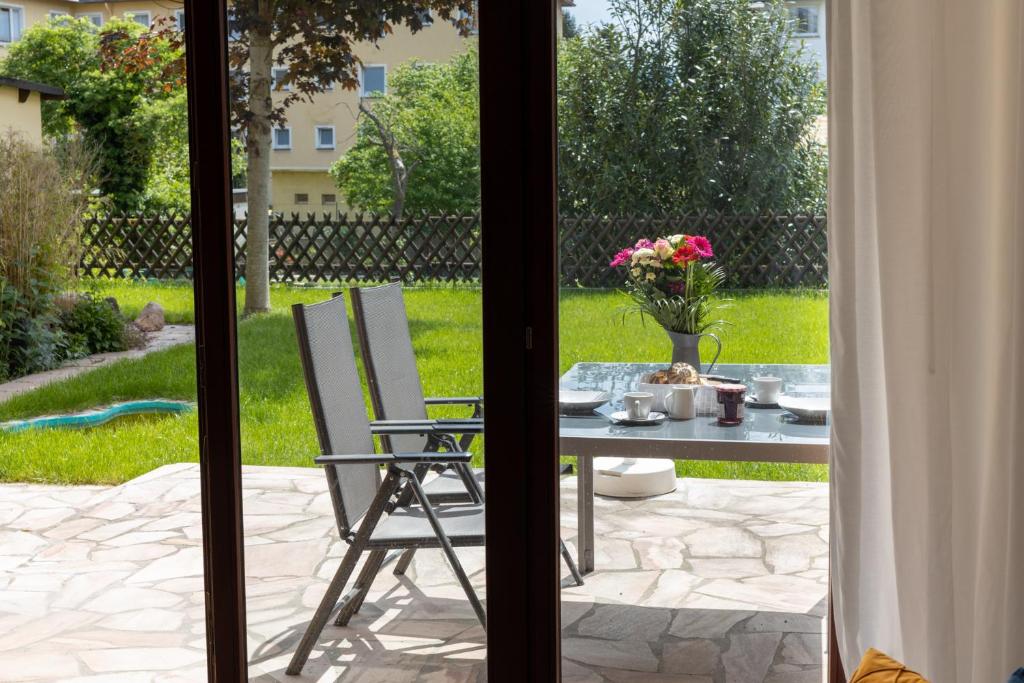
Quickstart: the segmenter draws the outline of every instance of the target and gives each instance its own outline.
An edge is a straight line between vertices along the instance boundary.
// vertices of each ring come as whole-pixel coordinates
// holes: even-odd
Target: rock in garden
[[[108,303],[115,312],[120,314],[121,310],[118,302],[116,298],[112,296],[107,296],[109,297],[105,297],[104,301]]]
[[[165,320],[164,309],[158,304],[154,302],[148,302],[134,322],[135,326],[139,329],[145,332],[155,332],[161,330],[165,324]]]

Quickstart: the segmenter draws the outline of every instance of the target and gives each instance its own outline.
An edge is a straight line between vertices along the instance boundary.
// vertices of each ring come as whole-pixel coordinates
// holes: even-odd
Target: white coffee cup
[[[783,382],[781,378],[770,376],[753,377],[753,386],[756,397],[756,401],[761,404],[772,404],[777,403],[782,389]]]
[[[696,415],[695,386],[691,385],[672,385],[670,391],[664,400],[667,412],[670,418],[678,420],[694,419]]]
[[[629,392],[624,394],[623,401],[625,411],[629,419],[640,420],[644,420],[649,417],[652,407],[654,399],[654,395],[649,392]]]

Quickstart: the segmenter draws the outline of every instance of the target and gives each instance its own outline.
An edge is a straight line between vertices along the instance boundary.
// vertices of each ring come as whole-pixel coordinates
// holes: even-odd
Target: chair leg
[[[368,592],[382,565],[387,552],[383,550],[373,550],[369,555],[352,589],[359,591],[358,596],[349,601],[339,612],[334,622],[334,626],[346,626],[354,614],[358,612]]]
[[[349,549],[331,582],[323,598],[305,632],[286,670],[287,675],[299,675],[301,671],[337,603],[361,553],[361,549],[353,545]]]
[[[310,622],[286,670],[287,675],[299,675],[311,652],[337,604],[343,590],[369,540],[371,534],[383,513],[385,505],[398,488],[400,481],[400,474],[393,469],[389,469],[359,527],[358,531]]]
[[[393,573],[400,576],[405,574],[409,567],[415,555],[416,548],[407,548],[402,554],[397,563]]]
[[[561,555],[575,581],[577,586],[583,586],[584,582],[576,564],[563,540],[560,537],[559,542]]]
[[[472,606],[482,626],[486,629],[486,613],[475,591],[454,551],[453,547],[437,517],[419,481],[411,476],[408,480],[433,530],[450,565]]]

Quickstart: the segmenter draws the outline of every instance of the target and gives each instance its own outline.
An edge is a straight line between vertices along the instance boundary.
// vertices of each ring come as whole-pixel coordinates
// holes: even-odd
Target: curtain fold
[[[833,595],[841,654],[849,672],[869,646],[886,651],[938,683],[1003,681],[1024,659],[1024,1],[1019,0],[830,0],[830,193],[829,226],[834,427],[831,466]]]

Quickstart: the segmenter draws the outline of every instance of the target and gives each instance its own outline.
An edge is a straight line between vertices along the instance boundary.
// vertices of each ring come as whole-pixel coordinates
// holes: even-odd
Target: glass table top
[[[625,426],[612,423],[608,417],[613,412],[621,409],[624,392],[635,391],[641,375],[665,368],[667,364],[631,363],[587,363],[575,364],[560,380],[560,388],[608,391],[612,397],[611,402],[588,416],[561,416],[560,421],[560,436],[564,439],[622,439],[793,444],[828,445],[829,427],[827,423],[805,423],[783,409],[758,409],[747,406],[744,423],[736,426],[721,426],[714,416],[698,415],[695,419],[679,421],[668,419],[659,424],[650,426]],[[827,365],[718,364],[713,374],[736,379],[749,387],[754,376],[775,376],[783,379],[783,393],[792,396],[818,396],[829,393],[830,369]]]

